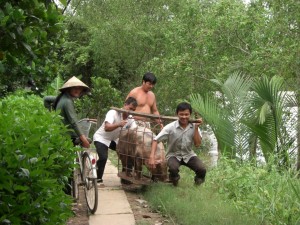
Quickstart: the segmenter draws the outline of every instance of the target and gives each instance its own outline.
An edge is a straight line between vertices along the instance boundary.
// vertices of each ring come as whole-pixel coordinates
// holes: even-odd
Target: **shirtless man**
[[[142,81],[142,85],[131,90],[126,98],[131,97],[135,98],[137,101],[138,105],[135,111],[137,112],[153,114],[159,115],[159,112],[157,108],[155,94],[151,91],[155,85],[156,83],[156,78],[154,74],[149,72],[148,72],[144,74]],[[141,117],[135,116],[136,121],[137,120],[145,120],[145,117]],[[156,122],[162,125],[160,120],[158,119],[157,118]]]

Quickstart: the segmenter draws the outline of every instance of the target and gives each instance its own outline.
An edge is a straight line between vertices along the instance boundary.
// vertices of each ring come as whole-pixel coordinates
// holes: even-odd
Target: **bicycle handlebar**
[[[80,120],[77,122],[79,123],[83,121],[86,121],[94,123],[97,123],[97,119],[88,118],[84,118]]]

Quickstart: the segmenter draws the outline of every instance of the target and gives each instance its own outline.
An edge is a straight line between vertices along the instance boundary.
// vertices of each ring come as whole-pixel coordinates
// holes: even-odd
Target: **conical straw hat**
[[[90,89],[89,87],[77,78],[74,76],[68,80],[59,90],[61,91],[67,89],[67,88],[76,87],[81,87],[85,88],[85,91],[89,91]]]

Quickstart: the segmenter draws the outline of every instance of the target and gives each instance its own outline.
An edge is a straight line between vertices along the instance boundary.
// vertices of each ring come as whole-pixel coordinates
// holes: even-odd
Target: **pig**
[[[156,136],[151,130],[143,126],[138,126],[136,125],[121,130],[118,142],[117,149],[118,156],[121,161],[123,167],[122,171],[126,172],[126,176],[130,176],[134,175],[136,179],[141,179],[142,175],[142,166],[145,165],[147,169],[151,172],[152,176],[152,180],[157,181],[165,181],[167,178],[167,167],[165,159],[165,151],[163,143],[159,142],[156,152],[156,162],[157,164],[155,169],[150,169],[148,162],[149,157],[151,152],[152,139]]]

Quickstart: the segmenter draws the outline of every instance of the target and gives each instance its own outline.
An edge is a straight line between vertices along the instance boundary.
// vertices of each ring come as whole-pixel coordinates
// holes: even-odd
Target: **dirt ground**
[[[80,189],[80,193],[79,200],[77,203],[73,203],[72,209],[74,214],[74,217],[70,218],[67,223],[67,225],[87,225],[89,224],[88,221],[89,220],[88,215],[88,211],[85,199],[84,192],[82,189]]]
[[[144,200],[143,196],[140,191],[142,189],[138,188],[134,188],[136,187],[131,188],[129,184],[129,186],[123,186],[123,190],[124,189],[127,196],[128,201],[130,205],[134,215],[136,223],[136,225],[168,225],[175,224],[170,222],[173,222],[159,213],[151,209],[147,201],[145,200]]]
[[[152,210],[151,209],[148,204],[143,198],[142,194],[139,192],[139,188],[127,186],[122,187],[125,191],[136,221],[136,225],[169,225],[173,224],[171,220]],[[75,203],[73,207],[73,212],[76,215],[68,220],[67,225],[88,225],[88,215],[87,208],[83,192],[80,193],[79,203]]]

